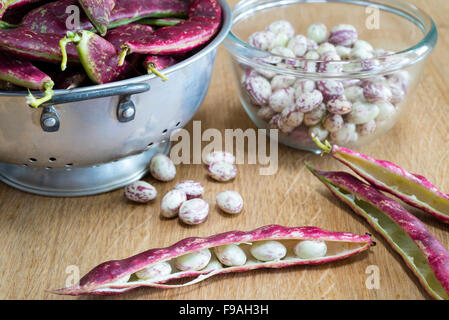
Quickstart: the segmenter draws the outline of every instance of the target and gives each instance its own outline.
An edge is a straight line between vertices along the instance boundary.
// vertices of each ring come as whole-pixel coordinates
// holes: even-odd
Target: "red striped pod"
[[[53,90],[52,90],[54,83],[50,77],[27,61],[22,61],[15,58],[10,55],[0,52],[0,80],[6,81],[15,85],[34,90],[39,90],[45,92],[45,95],[41,98],[37,99],[30,93],[27,99],[27,102],[30,106],[37,107],[41,104],[49,100],[53,97]]]
[[[373,186],[363,182],[346,172],[329,172],[316,170],[307,165],[308,169],[325,184],[332,194],[345,203],[355,212],[364,218],[391,246],[403,259],[406,264],[415,275],[429,294],[436,299],[449,300],[449,254],[443,245],[430,233],[422,222],[410,213],[396,201],[383,194]]]
[[[17,57],[29,60],[49,62],[52,63],[60,63],[62,56],[59,45],[60,36],[55,34],[42,34],[22,28],[18,28],[16,29],[0,30],[0,49],[10,53]],[[79,63],[78,55],[75,47],[72,43],[67,46],[67,59],[69,63]]]
[[[108,31],[104,38],[116,47],[117,51],[121,49],[120,47],[127,39],[134,38],[138,38],[143,37],[149,34],[153,33],[154,29],[150,26],[141,24],[127,24],[129,25],[124,25]]]
[[[110,19],[111,14],[116,4],[116,0],[77,0],[83,9],[92,24],[100,35],[104,36],[106,34]]]
[[[235,231],[227,232],[203,238],[193,237],[182,240],[169,247],[149,250],[123,260],[108,261],[99,265],[86,274],[77,285],[52,291],[53,293],[67,295],[106,295],[119,294],[140,287],[175,288],[194,284],[215,275],[227,273],[248,271],[263,268],[280,268],[298,265],[316,265],[343,259],[367,250],[373,243],[369,235],[358,235],[346,232],[333,232],[314,227],[285,227],[277,225],[269,225],[249,232]],[[262,250],[279,248],[285,253],[272,259]],[[181,284],[169,284],[168,282],[187,277],[197,277],[190,282]],[[233,259],[225,254],[236,252],[240,257],[244,254],[246,259]],[[316,243],[321,247],[326,244],[326,252],[313,250]],[[140,279],[140,274],[157,273],[155,277]],[[304,242],[313,249],[308,251],[309,255],[304,254],[303,246]],[[161,269],[166,270],[163,274],[156,272],[148,272]],[[232,264],[232,260],[239,260],[239,263]],[[264,260],[258,260],[254,256],[259,257]]]
[[[175,64],[176,62],[175,58],[174,58],[170,56],[161,56],[151,55],[146,57],[143,63],[145,70],[147,70],[148,74],[152,74],[153,73],[158,76],[164,81],[168,80],[166,76],[159,71],[162,70],[171,66]]]
[[[0,1],[0,19],[1,19],[7,10],[20,8],[21,7],[34,2],[38,2],[40,0],[4,0]]]
[[[327,143],[323,144],[315,139],[315,142],[321,147],[324,152],[329,153],[336,159],[350,168],[356,173],[378,189],[385,191],[399,198],[408,204],[424,211],[432,215],[445,223],[449,223],[449,195],[442,192],[427,179],[420,175],[411,173],[395,164],[388,161],[375,159],[356,151]]]
[[[173,26],[160,28],[152,34],[150,34],[144,38],[134,39],[129,40],[124,43],[120,61],[122,62],[127,54],[132,53],[136,53],[158,55],[166,55],[186,52],[195,48],[207,42],[215,35],[219,28],[221,21],[221,8],[219,4],[216,0],[190,0],[189,19],[181,22]]]

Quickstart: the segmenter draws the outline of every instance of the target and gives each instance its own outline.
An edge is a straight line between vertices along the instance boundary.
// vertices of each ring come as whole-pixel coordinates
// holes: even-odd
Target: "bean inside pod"
[[[280,268],[298,265],[309,265],[325,263],[343,259],[366,250],[373,244],[370,235],[358,235],[346,232],[333,232],[314,227],[285,227],[277,225],[270,225],[249,232],[235,231],[228,232],[204,238],[193,237],[185,239],[169,247],[149,250],[126,259],[104,262],[93,269],[83,277],[77,285],[56,290],[52,293],[67,295],[102,295],[119,294],[143,286],[163,288],[173,288],[191,285],[218,274],[247,271],[262,268]],[[252,247],[269,242],[277,242],[277,247],[285,248],[285,254],[273,255],[273,259],[265,261],[256,258],[251,251]],[[299,243],[325,245],[326,249],[315,256],[311,254],[305,258],[297,255],[297,247]],[[181,278],[192,278],[189,282],[178,283]],[[226,256],[234,253],[239,255],[235,257]],[[128,280],[117,282],[118,278]]]

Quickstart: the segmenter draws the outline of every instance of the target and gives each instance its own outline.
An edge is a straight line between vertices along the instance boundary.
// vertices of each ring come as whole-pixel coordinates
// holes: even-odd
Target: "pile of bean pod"
[[[5,90],[39,90],[45,93],[43,97],[36,97],[30,93],[26,102],[35,108],[53,98],[53,89],[72,89],[80,86],[109,83],[145,74],[156,74],[164,80],[168,79],[159,71],[187,58],[211,40],[218,32],[221,22],[221,8],[217,0],[59,0],[55,1],[37,0],[13,0],[0,2],[0,89]],[[79,6],[80,14],[73,14],[74,6]]]
[[[256,59],[279,69],[289,69],[323,75],[323,80],[315,80],[277,73],[271,69],[262,67],[253,68],[242,63],[241,89],[243,98],[257,117],[266,123],[267,127],[274,128],[301,144],[311,141],[310,137],[315,136],[322,140],[327,139],[340,145],[351,145],[361,143],[374,135],[382,133],[391,128],[397,120],[402,102],[410,86],[410,76],[407,71],[398,71],[388,75],[365,79],[351,78],[344,72],[373,70],[379,62],[377,58],[388,59],[392,53],[381,49],[375,49],[367,41],[359,40],[357,30],[351,25],[342,24],[335,26],[329,31],[324,24],[314,24],[308,27],[306,35],[296,34],[290,22],[281,20],[272,23],[264,30],[253,33],[249,38],[248,43],[256,48],[270,52],[270,56]],[[335,80],[325,76],[340,73],[345,80]]]

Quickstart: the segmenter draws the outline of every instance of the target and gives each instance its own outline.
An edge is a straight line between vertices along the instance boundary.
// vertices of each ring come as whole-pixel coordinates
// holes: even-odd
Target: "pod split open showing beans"
[[[332,194],[345,203],[355,212],[365,218],[370,225],[384,237],[394,250],[400,254],[406,264],[416,276],[430,295],[437,299],[449,300],[449,254],[441,243],[430,233],[422,222],[410,213],[397,202],[383,194],[374,187],[359,180],[347,172],[329,172],[316,170],[307,165],[308,169],[325,184]]]
[[[420,209],[432,215],[445,223],[449,223],[449,195],[440,191],[427,179],[420,175],[414,174],[388,161],[378,160],[353,150],[333,145],[333,146],[328,143],[324,144],[314,138],[315,142],[327,153],[329,153],[336,159],[350,168],[356,173],[377,188],[393,195],[399,198],[410,205]]]
[[[134,53],[162,55],[181,53],[188,51],[203,44],[212,38],[218,30],[221,22],[221,8],[219,4],[216,0],[190,0],[189,19],[181,22],[173,26],[160,28],[155,32],[143,38],[131,39],[124,43],[120,61],[121,64],[128,53]]]
[[[106,295],[119,294],[143,286],[163,288],[182,287],[196,283],[218,274],[247,271],[263,268],[280,268],[298,265],[310,265],[321,264],[346,258],[366,250],[373,244],[370,235],[360,235],[344,232],[333,232],[314,227],[285,227],[277,225],[269,225],[249,232],[235,231],[227,232],[204,238],[194,237],[185,239],[169,247],[149,250],[126,259],[104,262],[93,269],[83,277],[77,285],[52,291],[53,293],[67,295]],[[270,261],[260,261],[253,257],[250,252],[251,246],[263,241],[275,241],[283,245],[286,249],[286,256]],[[233,244],[238,245],[247,256],[246,262],[241,259],[243,265],[226,266],[221,263],[213,253],[217,247],[227,246]],[[295,246],[302,240],[321,241],[327,244],[326,254],[317,258],[303,259],[295,255]],[[148,279],[140,279],[136,274],[163,262],[169,263],[172,267],[170,273]],[[167,282],[187,277],[195,277],[195,279],[183,284],[171,284]],[[181,263],[183,266],[188,265],[193,268],[183,271],[175,267]],[[205,260],[209,261],[206,265]]]

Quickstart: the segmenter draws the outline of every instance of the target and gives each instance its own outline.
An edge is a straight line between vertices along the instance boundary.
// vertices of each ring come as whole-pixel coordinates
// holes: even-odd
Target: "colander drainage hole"
[[[44,168],[47,170],[51,170],[53,168],[48,166]]]
[[[33,163],[37,161],[37,159],[33,158],[29,158],[29,162],[32,162]]]
[[[162,132],[163,136],[164,135],[167,133],[168,129],[164,129]]]
[[[179,127],[181,123],[181,122],[180,121],[174,126]]]
[[[24,164],[21,166],[25,167],[28,167],[28,164]]]
[[[56,158],[52,157],[50,157],[49,160],[49,162],[55,162],[56,160]]]
[[[65,164],[66,169],[67,168],[71,168],[73,165],[73,163],[67,163],[69,164]]]
[[[150,147],[155,143],[152,142],[148,144],[148,147]]]

